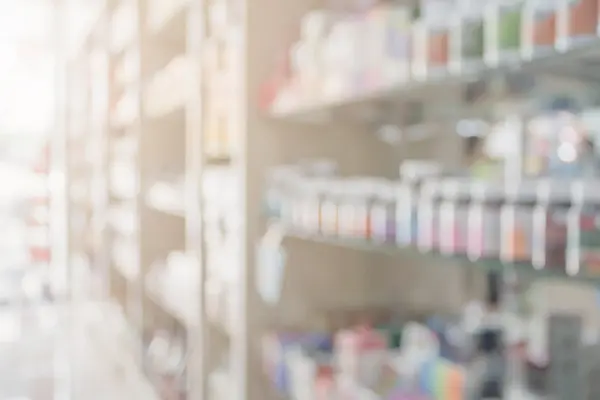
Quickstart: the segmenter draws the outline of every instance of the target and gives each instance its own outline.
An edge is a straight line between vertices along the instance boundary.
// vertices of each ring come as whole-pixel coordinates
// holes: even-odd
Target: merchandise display
[[[426,399],[453,400],[497,398],[518,399],[536,399],[541,396],[564,393],[572,384],[579,384],[577,390],[586,390],[586,385],[581,381],[582,371],[571,371],[554,380],[552,386],[542,387],[525,379],[533,373],[525,352],[518,350],[538,345],[540,332],[523,319],[506,319],[492,313],[481,313],[481,307],[471,304],[453,318],[433,316],[420,321],[411,319],[405,320],[396,318],[386,321],[371,320],[370,325],[352,325],[332,331],[286,331],[271,333],[263,338],[263,356],[265,371],[279,392],[297,400],[346,398],[353,399]],[[552,380],[552,375],[569,362],[576,362],[582,358],[581,348],[590,348],[590,344],[584,343],[580,321],[576,315],[562,313],[543,317],[547,322],[541,334],[547,338],[545,352],[550,358],[551,369],[537,370],[539,380]],[[522,377],[515,371],[507,372],[509,358],[521,365]],[[573,349],[566,349],[556,341],[571,340]],[[369,321],[370,312],[366,309],[361,319]],[[518,336],[507,334],[519,330]],[[522,397],[512,394],[516,392],[523,393]]]
[[[274,73],[279,77],[266,83],[270,100],[263,105],[274,113],[283,115],[287,112],[349,101],[376,93],[399,88],[412,82],[434,81],[454,76],[467,77],[486,69],[526,62],[541,56],[552,56],[597,39],[598,5],[596,0],[480,0],[421,0],[412,6],[396,2],[367,1],[359,7],[348,6],[346,10],[324,9],[307,14],[301,23],[300,39],[290,47],[288,58],[291,68],[283,74],[281,69]],[[366,60],[359,63],[354,60]]]
[[[555,12],[559,3],[558,1],[533,1],[526,2],[524,10],[524,18],[522,28],[522,49],[523,57],[528,58],[532,58],[551,53],[554,49],[555,39],[557,36],[557,29],[558,19]],[[523,32],[532,32],[532,35],[523,34]]]
[[[209,398],[209,374],[225,366],[212,363],[215,359],[228,358],[229,343],[198,332],[209,326],[228,337],[238,313],[231,310],[238,304],[232,288],[238,287],[246,226],[241,202],[243,177],[237,153],[243,127],[239,120],[243,107],[231,94],[241,92],[245,49],[240,35],[241,5],[236,1],[214,0],[201,7],[195,0],[138,2],[125,0],[109,0],[98,7],[98,13],[79,34],[80,47],[70,50],[69,71],[63,79],[69,88],[65,110],[79,110],[65,115],[68,158],[86,165],[84,172],[72,162],[66,176],[70,194],[76,192],[78,181],[87,183],[77,202],[70,198],[70,260],[80,252],[80,242],[93,242],[86,259],[96,268],[102,296],[108,296],[120,306],[138,339],[143,345],[137,360],[162,399]],[[74,130],[86,133],[75,138]],[[231,371],[221,371],[223,376],[231,376]],[[91,152],[79,152],[83,145]]]
[[[358,241],[375,245],[412,246],[424,253],[440,253],[447,256],[467,257],[473,261],[494,260],[509,264],[528,266],[533,269],[587,276],[596,274],[593,261],[595,256],[594,236],[600,234],[594,221],[583,222],[582,210],[585,204],[594,203],[592,188],[585,192],[582,187],[596,187],[598,180],[532,180],[504,187],[499,183],[487,183],[467,178],[436,177],[427,179],[418,192],[416,204],[412,205],[411,194],[407,192],[408,183],[402,181],[386,181],[375,178],[329,178],[328,185],[316,178],[299,174],[284,183],[283,187],[274,186],[269,189],[270,196],[278,202],[266,199],[267,207],[272,216],[280,216],[279,221],[297,233],[334,239]],[[337,230],[331,230],[328,220],[322,218],[325,213],[338,216]],[[591,269],[581,270],[582,251]],[[285,219],[286,209],[301,218]],[[585,243],[583,248],[578,248],[578,243]]]
[[[596,368],[589,355],[573,355],[597,348],[598,320],[596,312],[600,231],[595,214],[599,184],[598,119],[598,0],[462,0],[279,2],[224,0],[139,1],[109,0],[70,56],[65,114],[69,159],[87,164],[85,173],[72,164],[65,175],[69,196],[70,260],[84,259],[98,268],[102,299],[109,296],[122,309],[138,343],[137,361],[164,399],[410,400],[533,399],[558,397],[575,385],[584,392]],[[256,362],[261,338],[270,331],[264,358],[270,386]],[[92,53],[109,64],[97,74],[88,72]],[[553,381],[568,365],[577,361],[581,366]],[[80,242],[96,244],[83,257]],[[71,197],[82,181],[82,196]],[[574,288],[553,286],[557,280]]]

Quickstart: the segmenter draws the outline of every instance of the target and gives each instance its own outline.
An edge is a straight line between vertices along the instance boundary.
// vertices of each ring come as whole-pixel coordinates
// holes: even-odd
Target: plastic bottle
[[[489,1],[481,0],[460,0],[458,3],[458,12],[459,16],[453,18],[452,25],[451,43],[452,57],[451,65],[454,72],[465,74],[475,73],[484,66],[485,35],[484,34],[484,10]]]
[[[559,0],[536,0],[526,2],[522,16],[523,20],[522,25],[522,55],[525,59],[529,59],[545,55],[555,51],[554,46],[556,41],[557,31],[557,15]]]
[[[472,200],[470,204],[468,219],[468,244],[467,253],[470,260],[496,260],[500,258],[501,242],[501,212],[505,197],[503,189],[499,183],[493,183],[489,184],[481,183],[472,185],[471,192]]]
[[[399,184],[397,193],[396,226],[396,243],[403,247],[417,244],[418,230],[417,216],[418,204],[419,182],[413,182],[405,180]]]
[[[338,235],[339,211],[339,205],[341,198],[341,185],[338,179],[331,179],[327,184],[328,189],[324,193],[323,199],[321,203],[321,233],[326,236],[330,237],[334,237]]]
[[[350,238],[353,236],[355,221],[355,205],[354,192],[352,188],[353,181],[345,180],[340,182],[339,187],[339,192],[340,194],[338,206],[338,235],[342,238]]]
[[[403,246],[416,246],[418,243],[418,218],[419,202],[421,187],[423,183],[427,178],[439,175],[441,169],[440,165],[434,163],[422,161],[405,161],[400,168],[400,173],[401,181],[397,188],[396,229],[396,240],[398,245]]]
[[[469,371],[470,379],[472,383],[470,393],[466,398],[473,399],[500,399],[504,398],[504,392],[506,369],[507,365],[505,355],[505,348],[502,328],[494,327],[484,327],[477,335],[477,350],[476,355],[470,366]]]
[[[376,243],[396,243],[396,189],[397,183],[389,181],[381,181],[376,184],[375,193],[371,207],[370,215],[371,231],[371,239]]]
[[[292,197],[290,214],[291,216],[291,224],[294,229],[302,230],[304,225],[305,217],[305,210],[306,182],[306,178],[298,176],[293,185],[292,193],[293,193]]]
[[[440,208],[439,226],[440,238],[440,252],[445,255],[465,255],[467,251],[468,217],[468,213],[470,198],[469,179],[445,179],[442,184],[441,193],[443,199]]]
[[[400,2],[399,4],[392,3],[387,13],[386,31],[387,33],[385,42],[385,55],[383,65],[383,77],[384,81],[391,84],[408,80],[410,71],[411,32],[410,17],[409,9],[405,5]]]
[[[355,213],[354,238],[365,240],[370,240],[371,236],[371,212],[376,184],[374,180],[370,178],[359,178],[354,185]]]
[[[422,186],[420,193],[418,207],[418,233],[417,246],[421,252],[433,252],[439,250],[439,221],[441,197],[440,184],[439,179],[433,178],[428,178]]]
[[[318,180],[313,178],[309,178],[304,181],[303,188],[303,203],[302,230],[306,233],[315,234],[319,233],[320,217],[322,189]]]
[[[535,208],[534,215],[534,241],[532,261],[534,268],[539,269],[565,269],[566,261],[567,227],[567,217],[571,204],[571,192],[569,182],[561,181],[545,181],[537,184],[538,196],[538,203]]]
[[[550,152],[548,160],[548,175],[558,178],[567,178],[565,179],[579,178],[584,175],[586,168],[583,155],[584,155],[585,133],[577,115],[570,111],[559,111],[554,118],[554,126],[556,130],[552,132],[552,149]]]
[[[350,180],[344,180],[342,200],[338,210],[338,228],[339,236],[346,238],[359,239],[367,239],[370,235],[370,225],[369,202],[373,195],[368,191],[373,189],[363,177]]]
[[[519,60],[521,47],[522,16],[524,0],[500,0],[490,5],[486,11],[486,19],[485,23],[486,31],[486,50],[485,59],[488,64],[495,65],[514,62]]]
[[[501,212],[501,260],[506,263],[513,264],[521,264],[530,265],[533,253],[533,215],[537,200],[536,181],[527,181],[515,186],[510,186],[505,189],[506,200]]]
[[[569,211],[568,226],[567,265],[566,270],[567,274],[573,276],[580,274],[585,274],[596,275],[600,273],[600,180],[574,181],[571,186],[573,208]]]
[[[557,45],[560,49],[565,50],[571,46],[575,46],[589,41],[595,39],[597,35],[599,8],[597,0],[561,0],[557,24]]]

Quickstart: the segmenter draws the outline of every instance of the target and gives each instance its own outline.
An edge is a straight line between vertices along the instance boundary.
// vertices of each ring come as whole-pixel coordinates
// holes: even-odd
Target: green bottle
[[[500,52],[509,51],[519,51],[521,44],[522,19],[523,9],[523,4],[520,0],[518,3],[508,5],[500,5],[498,11],[498,23],[497,27],[498,31],[498,41],[497,45]]]
[[[468,60],[483,59],[484,51],[484,26],[483,19],[478,19],[465,20],[462,22],[461,37],[461,58]]]

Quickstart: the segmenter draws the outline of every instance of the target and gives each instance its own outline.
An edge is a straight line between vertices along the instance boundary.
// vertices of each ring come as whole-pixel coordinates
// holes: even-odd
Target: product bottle
[[[316,178],[307,178],[304,183],[304,193],[302,230],[306,233],[311,234],[315,234],[319,233],[319,228],[321,204],[321,188]]]
[[[555,50],[554,47],[557,35],[557,17],[559,0],[537,0],[526,2],[523,13],[522,32],[522,54],[525,59],[530,59],[549,54]]]
[[[524,0],[500,0],[489,6],[486,12],[486,53],[485,57],[488,64],[493,65],[515,62],[520,58],[522,22],[522,17]]]
[[[434,178],[428,178],[422,186],[419,198],[418,209],[418,237],[417,244],[419,251],[427,253],[439,251],[439,221],[441,197],[440,184],[441,180]]]
[[[567,274],[573,276],[580,274],[596,275],[600,273],[600,180],[589,180],[583,181],[579,180],[571,184],[573,208],[569,211],[568,226],[567,264],[566,269]]]
[[[468,371],[470,381],[467,399],[480,400],[502,399],[504,396],[505,377],[507,365],[505,355],[504,336],[501,328],[490,326],[483,326],[480,331],[476,334],[476,353]]]
[[[383,77],[384,81],[392,84],[399,82],[403,82],[409,79],[410,73],[411,30],[410,12],[407,6],[401,2],[391,4],[387,14],[385,49],[385,55],[383,65]]]
[[[341,185],[339,180],[335,179],[331,179],[327,185],[328,189],[325,191],[323,199],[321,203],[321,232],[324,236],[333,237],[337,236],[338,234],[339,205],[341,197],[340,188]]]
[[[441,170],[440,166],[434,163],[419,161],[407,161],[402,164],[400,168],[400,175],[401,181],[397,188],[396,197],[397,197],[396,218],[396,237],[398,246],[416,246],[418,243],[418,215],[420,194],[422,183],[429,177],[437,176]]]
[[[499,183],[480,183],[472,186],[471,192],[472,200],[470,205],[468,217],[468,256],[471,261],[482,260],[497,260],[500,258],[501,242],[501,212],[504,202],[504,192]]]
[[[306,187],[306,177],[298,176],[295,180],[293,186],[292,192],[293,194],[291,202],[291,219],[292,227],[297,230],[303,230],[305,218]]]
[[[339,184],[340,196],[338,206],[338,235],[342,238],[351,238],[353,237],[356,218],[355,205],[356,207],[355,190],[354,188],[355,182],[351,180],[345,180]]]
[[[552,149],[549,155],[548,164],[548,175],[558,178],[572,179],[581,177],[584,173],[586,168],[582,158],[585,148],[585,135],[579,120],[577,116],[570,111],[560,111],[556,113],[554,120],[555,130],[551,138]]]
[[[511,264],[520,264],[531,265],[531,261],[533,252],[533,219],[534,211],[537,201],[536,181],[525,181],[515,186],[507,187],[505,191],[506,200],[501,212],[501,260],[506,263]]]
[[[398,245],[402,247],[409,246],[417,244],[418,230],[417,232],[418,223],[417,218],[419,185],[415,182],[405,181],[399,184],[397,192],[396,227],[396,240]]]
[[[388,243],[392,244],[396,242],[396,210],[397,206],[396,201],[396,183],[389,181],[382,181],[377,183],[376,188],[376,192],[372,203],[370,220],[371,226],[371,238],[374,243]]]
[[[571,46],[576,46],[590,41],[596,38],[598,26],[598,19],[599,9],[597,0],[561,0],[557,24],[557,45],[560,49],[564,50]]]
[[[470,198],[470,190],[469,180],[463,179],[447,179],[442,185],[442,194],[443,200],[440,206],[439,230],[440,234],[440,252],[445,255],[465,255],[467,250],[468,218],[468,213]]]
[[[412,56],[413,60],[412,72],[414,77],[425,80],[438,77],[447,72],[449,66],[450,44],[450,27],[452,20],[448,17],[454,15],[454,2],[451,0],[421,0],[421,18],[413,23],[413,52]]]
[[[538,203],[535,208],[534,215],[534,241],[532,261],[534,268],[539,269],[547,268],[564,270],[566,263],[567,227],[567,219],[568,213],[571,207],[571,194],[569,182],[559,181],[544,181],[537,184],[538,194]]]
[[[483,68],[484,64],[485,39],[484,32],[484,11],[487,5],[491,1],[481,0],[460,0],[457,4],[457,15],[452,18],[451,48],[452,54],[451,64],[453,72],[464,74],[472,74]]]
[[[355,237],[362,240],[370,240],[372,235],[371,212],[375,196],[376,184],[374,180],[370,178],[360,178],[357,183],[355,195],[356,203],[356,211],[355,215],[356,219],[355,232]]]

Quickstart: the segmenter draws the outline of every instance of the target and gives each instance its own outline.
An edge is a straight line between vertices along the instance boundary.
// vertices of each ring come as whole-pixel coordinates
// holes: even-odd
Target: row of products
[[[546,338],[546,363],[531,362],[528,347],[536,342],[540,330],[528,332],[527,321],[513,321],[509,328],[498,315],[484,313],[475,329],[465,327],[464,320],[436,316],[421,322],[408,320],[372,326],[360,325],[330,333],[304,332],[288,332],[269,335],[262,341],[267,373],[278,390],[296,400],[365,399],[442,400],[489,399],[515,398],[508,393],[515,386],[532,395],[563,394],[577,386],[575,393],[593,394],[595,367],[590,355],[582,349],[594,354],[595,345],[583,344],[581,318],[574,314],[551,314],[541,332]],[[520,329],[525,332],[521,337],[510,338],[507,329]],[[513,362],[521,366],[515,371]]]
[[[463,139],[465,145],[463,158],[466,163],[466,174],[482,180],[500,180],[520,175],[533,178],[546,177],[565,179],[586,178],[600,176],[600,167],[598,151],[594,143],[597,141],[598,109],[590,108],[580,111],[576,101],[565,97],[554,97],[549,100],[543,97],[543,110],[533,117],[526,120],[515,115],[499,119],[492,124],[478,120],[462,120],[457,125],[457,132]]]
[[[453,256],[465,256],[472,260],[499,260],[503,262],[532,265],[537,269],[551,269],[565,271],[570,275],[600,273],[600,221],[597,216],[600,203],[600,180],[580,181],[534,180],[511,185],[507,184],[478,182],[470,178],[451,178],[440,176],[437,170],[418,176],[406,172],[398,182],[371,178],[344,179],[337,177],[282,176],[281,185],[269,191],[267,202],[270,214],[292,228],[303,233],[343,239],[351,239],[382,244],[417,247],[422,252],[435,252]]]
[[[263,98],[266,107],[288,107],[329,98],[337,98],[404,82],[411,78],[420,80],[434,78],[446,73],[472,73],[486,66],[526,59],[555,51],[555,47],[564,52],[573,44],[596,37],[598,21],[598,0],[420,0],[416,8],[408,7],[403,1],[363,1],[358,10],[340,10],[336,8],[310,12],[301,20],[300,39],[291,48],[265,90],[272,93]]]

